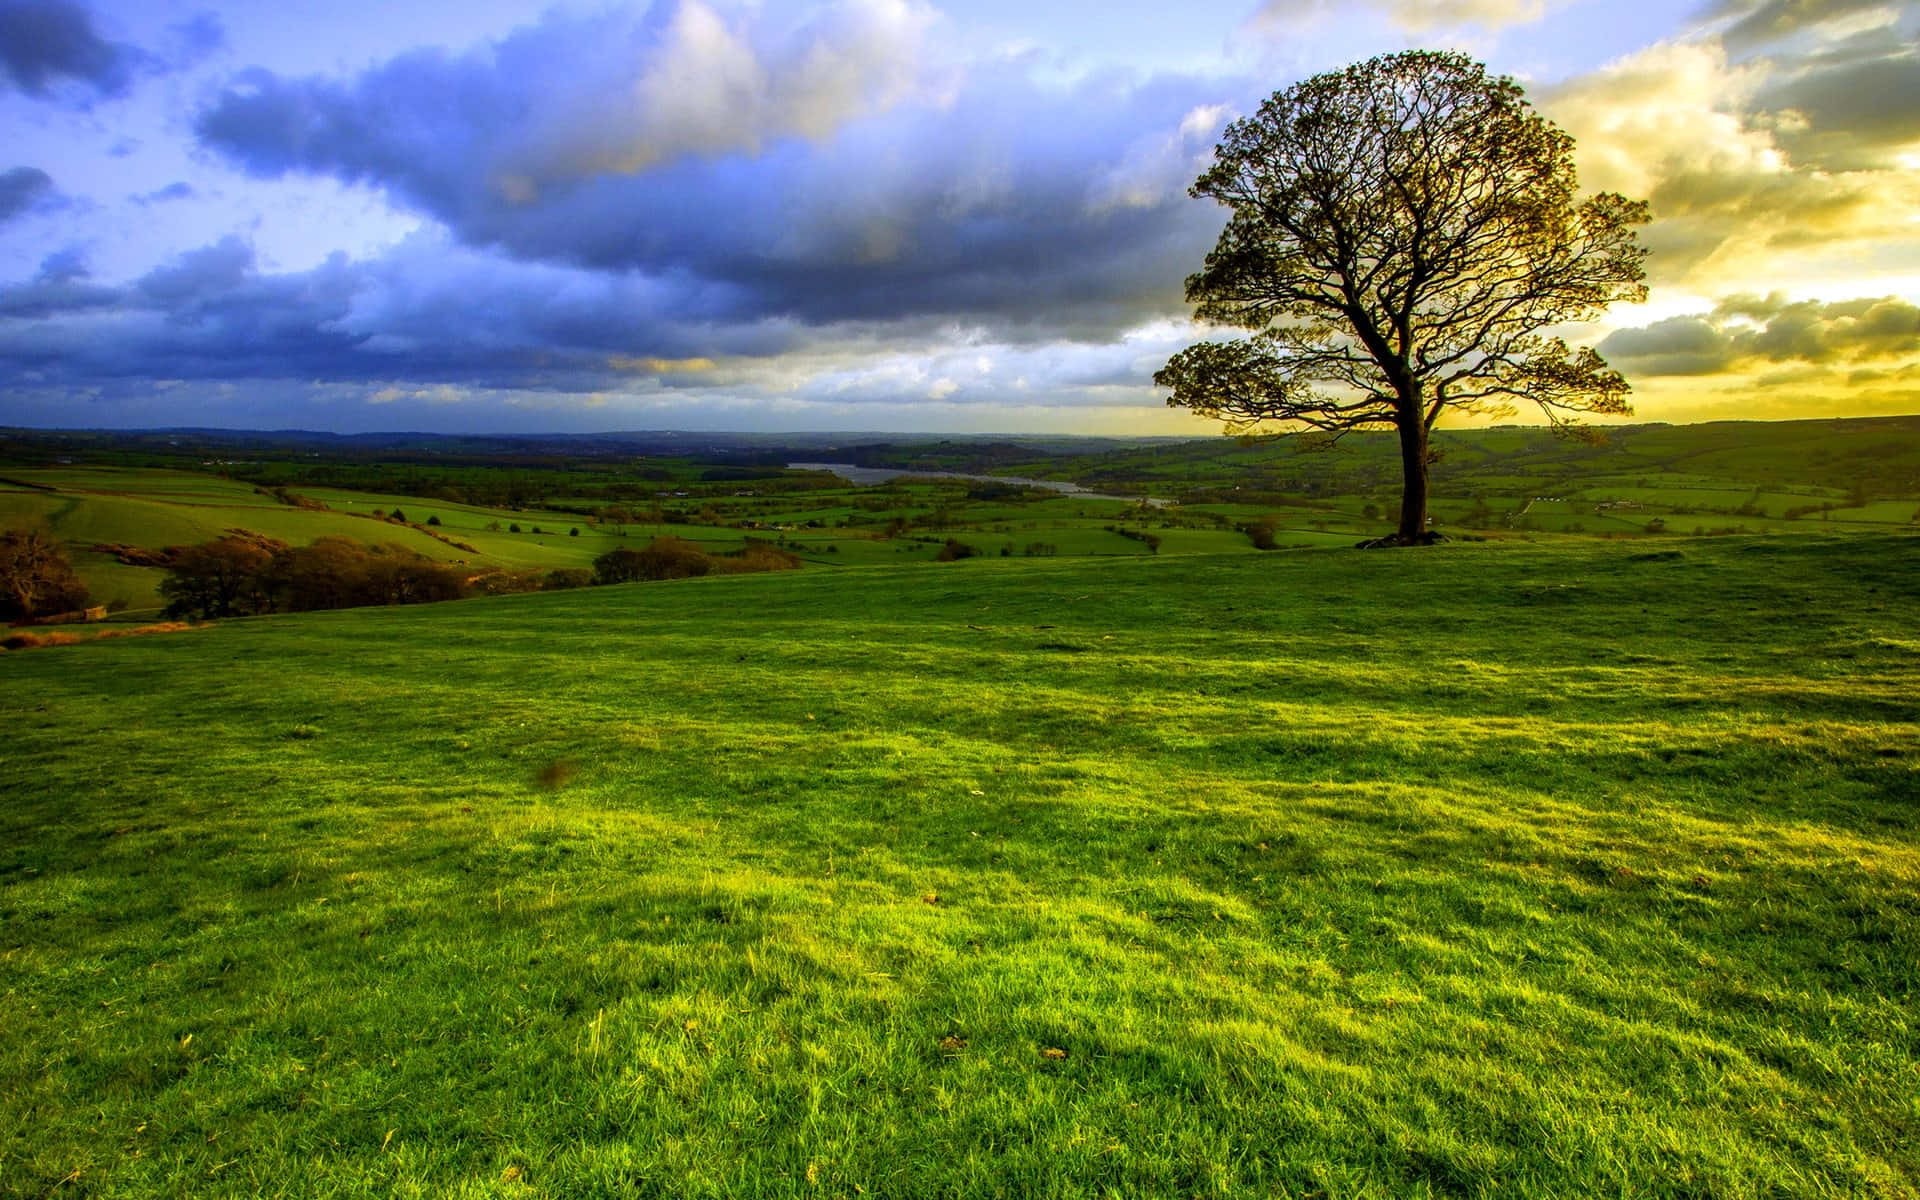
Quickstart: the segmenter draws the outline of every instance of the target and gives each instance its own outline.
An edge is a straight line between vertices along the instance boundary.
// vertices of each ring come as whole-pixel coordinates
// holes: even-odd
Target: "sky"
[[[1217,425],[1167,405],[1152,372],[1199,336],[1181,292],[1224,225],[1225,209],[1187,195],[1227,122],[1293,82],[1373,55],[1417,47],[1458,49],[1519,80],[1538,109],[1574,136],[1581,188],[1649,200],[1649,299],[1575,331],[1631,379],[1637,420],[1682,421],[1920,413],[1920,3],[1879,0],[936,0],[661,0],[628,4],[359,0],[0,0],[0,424],[66,427],[202,426],[357,431],[825,430],[1209,435]]]

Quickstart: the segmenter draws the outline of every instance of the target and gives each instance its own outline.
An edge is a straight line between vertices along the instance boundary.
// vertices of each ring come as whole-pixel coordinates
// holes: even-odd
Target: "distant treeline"
[[[201,544],[152,552],[153,561],[168,571],[159,587],[169,617],[209,619],[260,614],[443,601],[470,595],[493,595],[645,580],[656,580],[798,568],[802,560],[770,544],[752,540],[738,553],[714,555],[681,538],[658,537],[641,550],[620,548],[596,558],[593,570],[567,568],[543,571],[473,570],[434,561],[398,544],[367,545],[342,536],[327,536],[301,547],[244,531],[236,532]]]
[[[674,495],[698,498],[730,495],[744,486],[763,494],[807,491],[846,486],[843,481],[815,472],[790,472],[782,466],[713,466],[682,462],[667,464],[552,463],[472,464],[319,461],[298,459],[213,464],[218,473],[275,493],[292,487],[323,488],[406,495],[449,503],[515,510],[537,507],[586,515],[605,505],[651,504]]]

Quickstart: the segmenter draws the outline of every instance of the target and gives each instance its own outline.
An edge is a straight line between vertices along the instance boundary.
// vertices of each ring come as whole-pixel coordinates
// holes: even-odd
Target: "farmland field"
[[[154,435],[1,434],[0,522],[42,521],[63,541],[94,598],[135,621],[158,610],[159,568],[130,565],[95,547],[124,544],[155,550],[209,540],[239,529],[300,545],[328,535],[397,545],[476,574],[588,568],[602,553],[672,535],[715,555],[741,552],[749,538],[771,542],[813,567],[888,565],[935,559],[956,539],[972,554],[995,557],[1250,553],[1252,526],[1272,548],[1329,548],[1377,535],[1390,526],[1400,501],[1391,435],[1356,435],[1327,452],[1290,442],[1165,441],[1139,445],[1037,438],[1026,445],[977,440],[846,447],[835,451],[903,472],[967,469],[1063,480],[1158,500],[1159,506],[943,478],[909,477],[864,486],[818,471],[784,469],[765,460],[769,445],[756,442],[745,466],[717,448],[715,461],[624,452],[577,460],[500,446],[477,458],[455,439],[416,438],[391,461],[373,449],[342,457],[339,448],[212,434],[180,446]],[[1920,517],[1920,418],[1619,427],[1598,445],[1514,427],[1437,434],[1432,509],[1437,528],[1455,536],[1538,539],[1726,534],[1879,533],[1913,528]]]
[[[1920,1168],[1920,539],[1860,536],[1460,544],[1427,552],[1023,558],[816,570],[228,622],[184,633],[0,654],[0,1196],[1915,1196]]]

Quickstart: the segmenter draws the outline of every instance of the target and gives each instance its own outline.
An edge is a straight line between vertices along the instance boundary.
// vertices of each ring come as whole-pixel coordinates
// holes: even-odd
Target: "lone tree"
[[[84,608],[88,600],[87,589],[75,574],[58,541],[46,530],[32,525],[0,530],[0,620],[26,619]]]
[[[1454,52],[1412,51],[1375,58],[1276,92],[1251,116],[1228,125],[1213,165],[1190,190],[1228,206],[1232,215],[1203,269],[1185,282],[1197,319],[1256,331],[1248,338],[1197,344],[1175,355],[1153,379],[1173,391],[1168,404],[1223,420],[1233,434],[1276,420],[1331,441],[1352,430],[1391,428],[1398,433],[1405,487],[1397,534],[1372,544],[1426,543],[1430,432],[1443,412],[1505,415],[1518,400],[1537,403],[1556,429],[1571,429],[1575,413],[1626,414],[1627,381],[1590,348],[1574,349],[1549,329],[1594,319],[1613,301],[1645,299],[1643,256],[1634,228],[1649,219],[1646,203],[1604,193],[1577,202],[1571,138],[1531,108],[1517,84]]]

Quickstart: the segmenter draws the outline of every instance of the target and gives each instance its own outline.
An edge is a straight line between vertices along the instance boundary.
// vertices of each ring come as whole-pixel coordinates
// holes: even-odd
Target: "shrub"
[[[467,587],[485,596],[518,594],[542,590],[545,578],[543,573],[533,570],[520,571],[494,570],[473,577],[467,581]]]
[[[716,569],[724,573],[748,573],[777,570],[799,569],[804,562],[797,555],[765,542],[749,538],[744,548],[736,554],[727,556],[716,562]]]
[[[737,553],[717,557],[708,554],[692,543],[672,536],[655,538],[642,550],[620,548],[607,552],[594,560],[594,581],[600,583],[651,581],[697,577],[713,573],[733,574],[798,568],[804,564],[799,557],[768,542],[752,539]]]
[[[704,576],[713,569],[713,561],[689,541],[670,536],[663,536],[652,540],[644,549],[634,550],[623,547],[603,554],[594,560],[594,577],[601,583],[661,580]]]
[[[8,650],[17,650],[49,646],[70,645],[86,640],[75,634],[62,632],[42,633],[15,632],[0,640],[0,646]]]
[[[439,527],[442,523],[437,514],[431,514],[427,519],[426,524],[431,527]]]
[[[581,568],[566,568],[549,571],[542,582],[543,590],[563,590],[588,586],[595,582],[594,572]]]
[[[950,562],[975,556],[979,553],[978,548],[950,537],[937,553],[934,560],[938,562]]]

